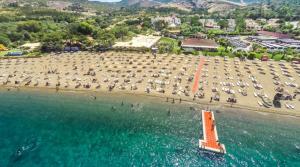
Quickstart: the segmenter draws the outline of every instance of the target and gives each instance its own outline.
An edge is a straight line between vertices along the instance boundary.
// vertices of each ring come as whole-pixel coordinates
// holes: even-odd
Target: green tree
[[[6,46],[8,46],[10,43],[10,39],[2,35],[0,35],[0,44],[2,44]]]
[[[222,54],[226,51],[225,47],[222,46],[217,48],[218,52],[220,55],[221,56],[225,56]]]
[[[230,44],[229,40],[224,38],[220,38],[219,40],[218,38],[218,43],[225,48],[226,53],[228,49],[228,48],[230,45]]]
[[[161,31],[166,28],[167,28],[168,25],[167,22],[166,22],[163,20],[159,20],[155,22],[154,21],[154,26],[157,31]]]
[[[80,34],[87,35],[91,35],[93,32],[93,26],[86,22],[82,22],[78,25],[77,30]]]
[[[23,34],[23,39],[26,41],[30,41],[32,38],[31,34],[29,32],[25,31]]]
[[[99,32],[98,30],[96,37],[96,42],[99,43],[97,44],[105,47],[109,47],[112,46],[115,40],[115,38],[114,34],[109,31],[104,31],[100,30]]]
[[[29,32],[33,32],[35,33],[41,31],[42,27],[40,22],[29,20],[31,21],[25,21],[27,22],[20,23],[17,25],[17,29],[19,32],[24,30]]]
[[[255,43],[253,43],[252,46],[253,51],[255,51],[259,52],[262,48],[259,44]]]
[[[14,32],[9,33],[8,36],[12,42],[20,41],[23,40],[23,34],[22,33],[13,31]]]
[[[116,38],[122,38],[120,39],[124,40],[124,36],[127,36],[129,31],[128,28],[129,27],[123,26],[115,26],[113,29],[114,34]]]
[[[217,22],[217,23],[220,27],[222,29],[227,29],[229,27],[229,23],[227,19],[222,19]]]
[[[285,48],[283,54],[282,59],[286,59],[288,57],[293,57],[296,53],[295,49],[288,47],[289,48]]]
[[[142,26],[143,28],[147,28],[147,29],[151,28],[151,19],[148,17],[146,17],[142,19]]]
[[[244,32],[246,29],[246,24],[244,16],[240,15],[235,19],[236,25],[235,30],[238,32]]]
[[[278,12],[280,17],[284,17],[283,18],[290,21],[293,17],[291,16],[293,16],[293,12],[290,6],[286,5],[282,6],[281,8],[279,8]]]
[[[247,57],[248,59],[252,60],[257,57],[257,53],[254,52],[250,52]]]
[[[55,33],[50,33],[46,35],[45,36],[43,39],[41,49],[42,52],[46,52],[61,51],[63,48],[63,38],[62,34],[57,33],[53,32]]]
[[[199,21],[200,17],[199,19],[199,16],[194,16],[192,17],[191,18],[191,26],[202,26],[200,22]]]

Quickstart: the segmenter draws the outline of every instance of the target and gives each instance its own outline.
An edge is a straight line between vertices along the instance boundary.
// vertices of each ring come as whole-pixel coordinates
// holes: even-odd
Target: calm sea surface
[[[59,93],[40,91],[0,91],[0,167],[10,166],[31,167],[40,166],[44,167],[61,166],[79,167],[114,166],[230,166],[300,166],[300,118],[297,118],[252,112],[221,110],[215,113],[220,141],[225,144],[228,154],[222,156],[209,153],[205,153],[198,149],[198,139],[202,137],[201,113],[187,104],[175,105],[166,103],[164,99],[160,100],[149,97],[99,94],[95,100],[92,95],[75,93]]]

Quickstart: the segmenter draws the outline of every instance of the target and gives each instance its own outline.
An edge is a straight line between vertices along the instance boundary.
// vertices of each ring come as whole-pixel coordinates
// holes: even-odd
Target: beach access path
[[[203,57],[201,57],[199,63],[197,70],[195,73],[193,86],[192,88],[192,92],[195,94],[197,91],[199,87],[199,83],[201,72],[205,62],[205,58]]]

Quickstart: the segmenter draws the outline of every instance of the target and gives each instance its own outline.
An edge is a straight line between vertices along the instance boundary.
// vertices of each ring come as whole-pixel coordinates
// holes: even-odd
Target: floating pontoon
[[[218,153],[225,154],[226,154],[226,152],[225,145],[220,143],[219,142],[216,126],[214,115],[214,113],[210,111],[208,111],[202,110],[203,131],[204,140],[199,140],[199,147],[202,149]]]

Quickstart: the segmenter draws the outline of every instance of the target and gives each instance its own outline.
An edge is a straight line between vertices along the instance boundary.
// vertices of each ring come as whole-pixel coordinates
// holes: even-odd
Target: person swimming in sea
[[[167,116],[171,116],[171,112],[169,107],[168,111]]]

